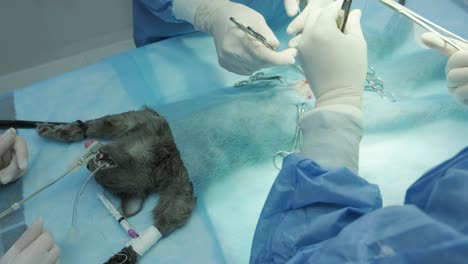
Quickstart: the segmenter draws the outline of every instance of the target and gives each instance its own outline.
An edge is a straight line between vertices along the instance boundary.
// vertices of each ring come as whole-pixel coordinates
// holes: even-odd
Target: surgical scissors
[[[255,39],[262,43],[265,46],[270,49],[274,51],[276,51],[276,49],[268,43],[266,38],[262,35],[254,30],[249,26],[246,26],[241,23],[234,18],[230,16],[230,21],[236,25],[236,26],[247,34],[251,36]],[[290,64],[289,66],[291,66],[295,71],[299,73],[303,76],[305,76],[304,72],[299,67],[294,64]]]
[[[296,104],[297,114],[296,126],[295,133],[293,141],[293,146],[291,151],[289,152],[284,150],[276,152],[273,156],[273,163],[276,169],[280,170],[281,168],[282,167],[278,166],[279,160],[283,160],[287,155],[295,153],[298,153],[302,144],[302,134],[301,130],[299,126],[300,119],[303,115],[305,112],[305,103],[298,103],[300,104]]]
[[[460,46],[448,37],[439,32],[440,31],[449,36],[461,42],[468,44],[467,40],[466,40],[459,36],[438,25],[409,9],[404,6],[397,3],[392,0],[380,0],[382,3],[398,12],[407,17],[411,20],[427,30],[437,35],[447,43],[453,47],[459,50],[464,50]]]

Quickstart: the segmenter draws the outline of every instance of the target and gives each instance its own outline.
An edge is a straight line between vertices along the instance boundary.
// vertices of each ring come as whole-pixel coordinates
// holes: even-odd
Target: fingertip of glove
[[[26,160],[22,160],[21,162],[20,160],[18,166],[21,171],[25,171],[27,169],[28,165],[28,161]]]
[[[277,47],[281,44],[280,43],[278,39],[275,39],[271,41],[271,45],[276,48]]]
[[[291,48],[297,49],[299,43],[298,42],[296,39],[291,39],[288,43],[288,47]]]
[[[10,175],[5,175],[2,177],[0,177],[0,182],[4,185],[8,184],[11,180],[12,176]]]
[[[291,1],[287,2],[286,0],[285,7],[286,13],[288,17],[292,17],[296,15],[297,14],[299,10],[299,6],[298,6],[297,2]]]
[[[431,43],[432,36],[431,34],[433,33],[427,32],[423,33],[420,37],[420,38],[424,44],[425,43],[427,45]]]
[[[289,26],[287,29],[287,33],[291,35],[294,35],[296,33],[297,29],[294,27],[293,26]]]
[[[0,136],[4,137],[12,135],[16,135],[16,130],[13,128],[9,128],[9,129],[5,131],[5,132],[0,135]]]
[[[362,17],[362,13],[360,9],[355,9],[351,11],[350,15],[352,18],[353,16],[355,20],[360,21]]]
[[[291,56],[296,57],[298,52],[296,48],[290,48],[290,52]]]
[[[43,221],[42,217],[39,217],[35,219],[31,226],[43,226]]]

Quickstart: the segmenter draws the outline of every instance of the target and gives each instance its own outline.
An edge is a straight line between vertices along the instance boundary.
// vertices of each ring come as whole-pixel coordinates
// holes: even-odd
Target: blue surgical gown
[[[257,263],[468,263],[468,147],[454,157],[431,170],[416,181],[407,191],[404,206],[391,206],[382,208],[381,195],[377,186],[369,183],[345,168],[327,171],[311,160],[297,154],[286,156],[283,167],[271,189],[258,222],[253,242],[250,263]]]
[[[172,12],[172,4],[173,0],[133,0],[133,22],[134,32],[133,32],[135,44],[138,47],[172,37],[196,31],[190,23],[177,19]],[[285,12],[283,0],[240,0],[238,1],[232,1],[247,5],[260,13],[264,16],[269,26],[273,28],[284,24],[288,19]]]

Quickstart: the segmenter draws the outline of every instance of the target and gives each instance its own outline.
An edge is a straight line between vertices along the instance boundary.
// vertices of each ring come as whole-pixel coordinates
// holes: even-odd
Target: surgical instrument
[[[303,6],[303,5],[303,1],[301,0],[296,0],[296,1],[298,5],[298,13],[296,14],[300,15],[302,11],[301,10],[301,6]],[[308,1],[304,1],[306,2],[304,5],[308,4],[307,3],[307,2]]]
[[[230,21],[236,25],[236,26],[247,34],[251,36],[255,39],[262,43],[265,46],[270,49],[274,51],[276,51],[276,49],[268,43],[265,37],[251,28],[250,26],[246,26],[242,24],[234,18],[230,16]],[[292,64],[288,65],[292,67],[292,68],[303,76],[305,76],[304,72],[298,67],[294,64]]]
[[[273,163],[276,169],[280,170],[281,168],[282,167],[278,166],[279,160],[283,160],[284,158],[290,154],[296,153],[300,151],[300,148],[302,144],[302,134],[301,130],[299,126],[300,119],[303,115],[305,112],[305,107],[306,109],[305,103],[298,103],[300,104],[296,104],[297,114],[296,126],[295,133],[293,141],[293,146],[291,151],[290,152],[286,151],[280,151],[276,152],[273,156]]]
[[[384,87],[384,83],[382,79],[380,77],[376,76],[376,73],[374,68],[370,66],[368,66],[368,71],[366,77],[365,90],[368,91],[372,91],[377,93],[384,99],[386,99],[392,102],[396,102],[397,101],[394,95],[390,92],[385,91]]]
[[[242,87],[246,85],[250,84],[254,82],[261,81],[277,81],[284,85],[286,83],[282,77],[278,75],[268,76],[263,76],[265,75],[264,72],[257,72],[252,75],[246,80],[243,80],[238,82],[234,84],[234,87],[239,88],[237,87]]]
[[[266,38],[262,35],[253,30],[250,26],[247,26],[247,27],[237,21],[235,18],[231,17],[230,16],[230,21],[231,21],[240,29],[251,36],[256,39],[269,48],[273,50],[275,50],[275,48],[268,43],[267,42]]]
[[[120,213],[114,206],[102,193],[98,193],[98,197],[102,203],[110,213],[121,226],[127,233],[131,238],[136,238],[139,236],[137,232],[135,230],[128,222],[125,217],[123,217]]]
[[[9,127],[18,128],[36,128],[38,124],[45,124],[43,123],[58,125],[67,124],[63,122],[57,122],[39,121],[19,120],[0,120],[0,128],[11,128]]]
[[[338,26],[341,31],[342,33],[343,31],[344,33],[348,18],[351,8],[352,0],[344,0],[344,1],[341,8],[340,15],[338,22]]]
[[[22,204],[23,204],[35,196],[54,184],[62,179],[70,173],[75,172],[88,163],[92,159],[94,158],[97,153],[99,153],[99,149],[102,147],[102,143],[96,141],[85,150],[80,156],[80,157],[71,163],[66,172],[56,179],[47,184],[41,188],[37,190],[25,198],[12,204],[9,208],[0,214],[0,220],[6,216],[14,211],[19,210]]]
[[[384,4],[389,7],[400,13],[419,25],[425,29],[435,34],[442,39],[447,43],[458,50],[463,50],[460,46],[451,39],[449,37],[456,39],[461,42],[468,44],[467,40],[466,40],[459,36],[453,33],[438,25],[400,4],[391,0],[379,0]],[[438,32],[440,31],[449,36],[450,37],[444,36],[442,33]]]

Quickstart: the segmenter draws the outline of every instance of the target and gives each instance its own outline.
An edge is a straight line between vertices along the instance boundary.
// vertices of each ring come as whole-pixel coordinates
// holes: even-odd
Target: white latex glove
[[[331,105],[349,105],[354,106],[360,109],[361,105],[364,84],[367,68],[367,45],[362,32],[360,22],[361,14],[360,10],[353,10],[349,15],[347,24],[344,34],[339,30],[336,23],[343,0],[340,0],[329,4],[323,8],[319,8],[310,12],[304,27],[303,36],[298,49],[302,67],[312,90],[317,100],[316,107]]]
[[[289,47],[296,48],[298,45],[302,36],[302,32],[304,27],[305,22],[311,10],[316,11],[334,1],[332,0],[311,0],[300,14],[288,25],[287,29],[287,33],[292,35],[296,34],[297,35],[288,42]],[[299,9],[299,5],[297,0],[285,0],[285,8],[287,13],[289,17],[295,16]]]
[[[36,220],[23,234],[0,260],[0,264],[54,264],[59,262],[60,251],[58,247],[55,243],[50,233],[44,229],[42,220]]]
[[[449,58],[446,68],[446,74],[448,89],[455,98],[458,101],[467,106],[468,106],[468,44],[452,39],[459,46],[464,50],[460,51],[450,45],[433,33],[429,32],[422,35],[421,40],[422,38],[423,43],[431,48],[435,49],[448,56]]]
[[[16,129],[10,128],[1,135],[0,136],[0,181],[2,184],[6,184],[17,179],[25,174],[28,164],[28,151],[26,143],[22,138],[16,135]]]
[[[298,13],[299,9],[299,0],[284,0],[284,4],[286,12],[289,17],[293,17],[294,16]]]
[[[233,17],[239,22],[246,26],[250,26],[254,30],[264,36],[269,44],[276,48],[279,44],[278,40],[267,24],[263,16],[252,9],[243,5],[224,0],[175,0],[173,3],[173,11],[177,18],[185,20],[192,23],[197,29],[208,33],[213,36],[217,52],[219,65],[229,71],[243,75],[249,75],[261,69],[277,65],[286,65],[295,63],[296,49],[291,48],[278,52],[271,50],[235,26],[228,18]]]

